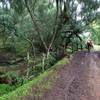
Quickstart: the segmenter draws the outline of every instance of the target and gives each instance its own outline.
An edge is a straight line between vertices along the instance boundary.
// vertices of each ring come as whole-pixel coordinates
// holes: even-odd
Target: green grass
[[[0,97],[0,100],[25,100],[21,98],[23,98],[28,95],[33,96],[32,91],[33,85],[35,87],[38,92],[33,95],[36,96],[41,96],[43,92],[44,91],[45,91],[51,88],[53,83],[57,78],[58,76],[57,75],[57,71],[54,69],[60,68],[56,66],[58,66],[67,64],[69,62],[67,58],[66,57],[64,58],[54,65],[53,67],[41,74],[39,76],[35,78],[31,81],[26,84],[25,84],[22,86],[18,88],[14,91],[4,95]],[[48,77],[46,81],[45,78],[47,77]],[[41,84],[42,83],[44,84]]]
[[[64,65],[68,63],[69,63],[69,59],[68,61],[66,57],[64,58],[55,64],[54,66],[60,65]]]
[[[9,92],[14,90],[15,88],[15,86],[12,86],[8,84],[0,84],[0,95],[6,94],[9,93]]]

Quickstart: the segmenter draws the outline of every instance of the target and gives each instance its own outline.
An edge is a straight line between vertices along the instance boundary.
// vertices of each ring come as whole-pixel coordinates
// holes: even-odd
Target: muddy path
[[[50,91],[46,92],[41,100],[100,100],[100,53],[98,52],[86,53],[88,52],[80,52],[76,54],[75,54],[70,65],[67,65],[62,68],[58,73],[59,77],[60,76],[55,85]]]

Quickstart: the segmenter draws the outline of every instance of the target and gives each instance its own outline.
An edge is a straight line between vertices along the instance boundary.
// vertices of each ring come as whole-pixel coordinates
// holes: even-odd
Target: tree
[[[1,0],[0,2],[2,3],[1,8],[0,6],[1,10],[0,25],[2,26],[0,29],[1,31],[5,29],[6,29],[6,31],[1,33],[7,33],[6,35],[2,34],[3,37],[7,36],[5,37],[13,36],[14,41],[15,41],[14,45],[19,51],[23,51],[25,53],[23,54],[28,54],[27,58],[31,58],[33,57],[35,60],[36,55],[38,55],[38,54],[42,56],[42,54],[46,54],[47,59],[48,57],[48,55],[52,53],[53,57],[54,56],[57,54],[61,54],[60,51],[65,51],[68,46],[69,45],[75,41],[78,41],[76,42],[80,43],[82,42],[82,38],[80,36],[81,33],[86,30],[90,30],[90,25],[95,19],[96,21],[97,16],[99,16],[99,12],[97,11],[99,8],[100,1],[96,0],[87,0],[89,1],[81,0],[19,0]],[[2,16],[4,16],[5,16],[4,19],[2,20]],[[55,54],[53,54],[52,51],[55,52],[57,53]],[[21,49],[18,48],[23,48],[23,50]]]

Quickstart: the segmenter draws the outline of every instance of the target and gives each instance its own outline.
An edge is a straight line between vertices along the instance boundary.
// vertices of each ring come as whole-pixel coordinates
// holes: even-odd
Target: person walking
[[[86,44],[87,46],[88,51],[89,53],[92,47],[93,49],[93,41],[90,39],[89,39]]]

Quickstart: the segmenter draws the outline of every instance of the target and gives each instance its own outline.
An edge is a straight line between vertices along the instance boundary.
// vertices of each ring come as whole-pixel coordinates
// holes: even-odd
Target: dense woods
[[[2,83],[4,88],[0,90],[0,95],[7,93],[16,89],[16,88],[21,86],[31,80],[36,76],[52,67],[57,61],[61,59],[65,56],[69,57],[69,55],[76,51],[85,50],[86,50],[86,42],[88,38],[90,38],[95,42],[93,43],[99,45],[100,43],[100,18],[99,20],[100,14],[100,0],[46,0],[0,0],[0,83],[2,88]],[[5,89],[8,88],[8,90]]]

